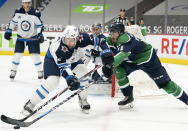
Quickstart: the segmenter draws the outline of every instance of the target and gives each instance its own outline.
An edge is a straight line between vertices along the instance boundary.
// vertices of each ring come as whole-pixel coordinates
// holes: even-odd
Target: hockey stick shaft
[[[17,122],[22,122],[26,120],[32,116],[37,112],[43,108],[43,107],[47,105],[52,101],[62,94],[70,88],[68,87],[66,88],[62,91],[53,97],[49,100],[39,107],[32,113],[22,119],[17,120],[19,119],[13,119],[4,115],[1,115],[1,120],[6,123],[14,125],[17,125]],[[101,65],[100,65],[96,67],[90,71],[80,78],[78,79],[81,80],[88,76],[95,71],[101,67]]]
[[[54,100],[69,89],[71,87],[68,87],[66,88],[59,93],[57,94],[53,97],[47,101],[42,105],[35,110],[35,111],[24,118],[19,121],[25,121],[26,120],[33,115],[43,108],[45,106],[52,102]],[[90,75],[92,73],[101,67],[100,65],[96,67],[81,77],[80,76],[79,81]]]
[[[93,81],[92,83],[90,83],[86,86],[83,88],[78,90],[74,93],[65,99],[61,102],[56,105],[44,113],[42,114],[38,117],[32,121],[30,122],[24,122],[18,121],[14,124],[20,127],[28,127],[44,117],[55,110],[62,105],[71,99],[75,96],[79,94],[81,92],[88,88],[88,87],[94,83]]]

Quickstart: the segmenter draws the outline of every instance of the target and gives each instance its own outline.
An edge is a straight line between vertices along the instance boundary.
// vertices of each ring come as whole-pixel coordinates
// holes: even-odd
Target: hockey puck
[[[18,126],[14,126],[14,129],[20,129],[20,127]]]

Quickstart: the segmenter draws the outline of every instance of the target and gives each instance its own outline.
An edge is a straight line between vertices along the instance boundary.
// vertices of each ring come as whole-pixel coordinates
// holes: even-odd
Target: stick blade
[[[1,120],[6,123],[9,124],[13,125],[17,125],[21,127],[27,127],[31,125],[31,123],[29,122],[25,122],[15,119],[13,119],[4,115],[1,115]]]
[[[7,117],[5,115],[1,115],[1,120],[6,123],[7,123]]]
[[[1,120],[6,123],[8,124],[17,125],[17,122],[20,120],[13,119],[4,115],[1,115]]]

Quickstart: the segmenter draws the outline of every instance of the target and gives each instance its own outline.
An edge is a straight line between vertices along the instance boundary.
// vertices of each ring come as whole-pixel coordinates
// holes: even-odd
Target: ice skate
[[[24,106],[23,112],[22,110],[21,113],[22,114],[26,116],[32,113],[33,113],[34,106],[31,102],[30,100],[27,102],[26,103]]]
[[[38,71],[38,78],[39,80],[43,79],[43,71]]]
[[[16,72],[18,71],[12,70],[11,71],[10,77],[11,81],[13,81],[16,75]]]
[[[90,106],[90,105],[87,101],[87,99],[83,99],[78,95],[79,100],[79,104],[82,112],[86,114],[89,114]]]
[[[121,110],[125,109],[129,109],[133,108],[133,103],[134,99],[132,95],[130,96],[125,96],[124,99],[118,102],[119,108]]]

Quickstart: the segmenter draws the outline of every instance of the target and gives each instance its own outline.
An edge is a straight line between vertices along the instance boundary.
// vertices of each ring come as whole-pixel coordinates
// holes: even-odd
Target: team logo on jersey
[[[78,37],[78,41],[80,41],[80,42],[84,40],[83,35],[81,35]]]
[[[21,24],[21,29],[24,31],[29,31],[31,27],[31,25],[28,21],[24,20],[26,21],[22,21]]]
[[[68,52],[68,48],[66,46],[62,46],[62,49],[60,49],[64,52]]]

